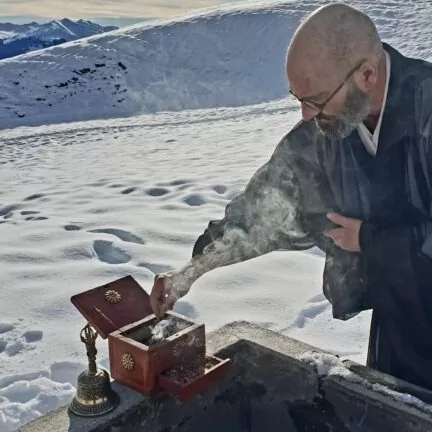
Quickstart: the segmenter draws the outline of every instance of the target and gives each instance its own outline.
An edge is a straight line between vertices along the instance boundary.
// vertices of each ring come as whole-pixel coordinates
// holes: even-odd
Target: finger
[[[159,295],[156,295],[153,291],[152,294],[150,296],[150,302],[151,308],[154,314],[155,314],[157,318],[159,314],[160,304]]]
[[[338,225],[340,225],[344,227],[350,224],[351,219],[343,216],[337,213],[328,213],[327,216],[328,219]]]
[[[154,314],[158,316],[160,313],[160,308],[162,302],[163,304],[165,292],[164,279],[161,277],[155,276],[155,280],[150,297],[150,304]]]
[[[326,236],[332,238],[334,241],[334,239],[342,237],[344,234],[345,228],[335,228],[324,233]]]
[[[337,238],[339,239],[335,239],[334,242],[335,245],[341,248],[344,248],[344,242],[343,238]]]
[[[168,310],[172,310],[174,305],[175,301],[174,297],[170,296],[168,296],[165,300],[163,304],[160,305],[159,313],[159,317],[161,317],[165,315]]]

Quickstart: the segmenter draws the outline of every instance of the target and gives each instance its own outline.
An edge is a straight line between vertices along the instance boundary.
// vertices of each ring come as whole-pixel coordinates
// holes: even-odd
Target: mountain
[[[45,48],[61,44],[67,42],[118,29],[113,26],[101,26],[93,22],[84,20],[74,21],[66,19],[52,21],[44,24],[40,24],[33,22],[28,24],[18,25],[7,23],[0,23],[0,60],[23,54],[28,52]]]
[[[25,24],[15,24],[7,22],[8,23],[0,23],[0,31],[4,31],[14,33],[23,33],[33,29],[33,28],[43,25],[36,22],[33,22]]]
[[[0,127],[5,128],[133,116],[158,112],[217,107],[235,107],[263,103],[287,97],[288,91],[284,63],[287,46],[292,35],[304,14],[326,1],[316,0],[312,2],[275,2],[271,4],[248,6],[231,5],[166,20],[156,20],[66,43],[43,50],[0,61]],[[432,44],[421,30],[430,26],[427,2],[416,2],[412,10],[400,7],[399,1],[389,0],[385,8],[373,7],[367,11],[378,25],[382,38],[391,43],[403,53],[427,59],[432,58]],[[350,3],[363,9],[374,2],[354,0]]]

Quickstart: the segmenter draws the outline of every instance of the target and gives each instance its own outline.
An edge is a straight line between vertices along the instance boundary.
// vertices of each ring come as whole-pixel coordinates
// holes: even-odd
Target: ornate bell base
[[[77,393],[69,406],[69,410],[76,415],[84,417],[91,417],[100,416],[108,413],[115,409],[119,404],[120,400],[119,396],[112,390],[108,372],[102,369],[98,369],[96,374],[93,375],[86,371],[80,374],[78,378],[78,382]]]

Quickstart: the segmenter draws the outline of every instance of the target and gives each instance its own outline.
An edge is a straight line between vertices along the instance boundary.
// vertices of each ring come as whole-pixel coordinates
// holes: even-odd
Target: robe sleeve
[[[211,267],[217,267],[247,260],[277,250],[306,250],[316,245],[317,232],[321,233],[328,228],[326,214],[329,208],[325,201],[327,192],[322,192],[323,186],[311,136],[306,127],[295,128],[282,139],[269,161],[258,170],[246,186],[243,192],[226,205],[224,218],[210,221],[203,234],[199,237],[194,246],[192,256],[206,255],[213,261],[218,261]]]

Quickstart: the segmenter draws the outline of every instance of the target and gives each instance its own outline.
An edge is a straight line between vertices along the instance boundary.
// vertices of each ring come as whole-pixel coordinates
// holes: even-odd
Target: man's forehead
[[[328,93],[328,90],[330,86],[329,77],[325,71],[321,71],[319,67],[312,69],[298,67],[288,73],[288,79],[291,90],[299,97],[309,99],[317,99],[321,97],[325,97]]]
[[[287,72],[289,81],[312,90],[323,81],[324,87],[330,76],[334,74],[335,65],[330,61],[329,56],[324,44],[314,44],[309,40],[305,40],[305,38],[300,38],[291,44],[288,54],[287,61]]]

